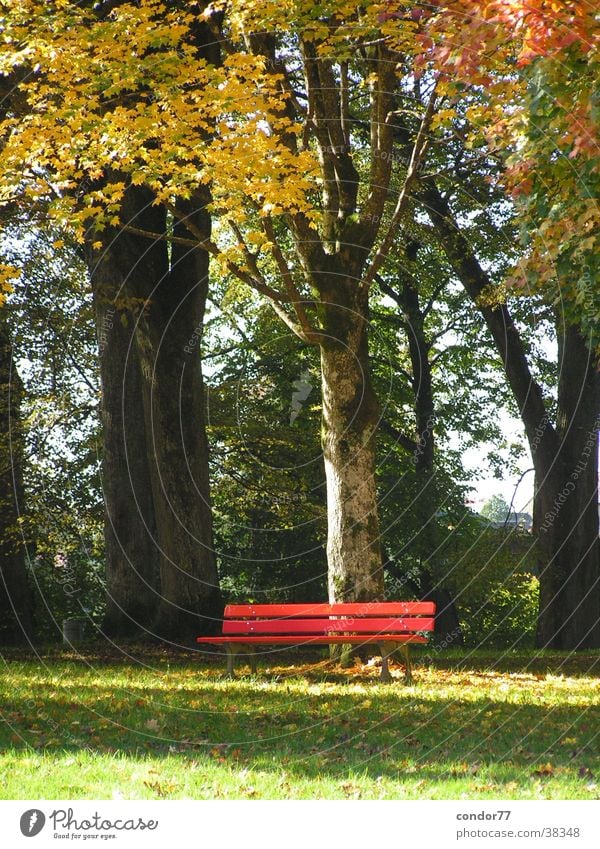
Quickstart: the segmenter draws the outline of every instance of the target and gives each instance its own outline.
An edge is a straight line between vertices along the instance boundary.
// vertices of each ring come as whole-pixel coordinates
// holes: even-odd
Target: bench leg
[[[255,674],[257,670],[257,664],[255,652],[255,648],[253,645],[231,644],[225,644],[227,655],[227,677],[234,678],[234,667],[236,656],[241,653],[248,655],[248,660],[252,674]]]
[[[247,648],[249,656],[249,663],[252,675],[257,673],[257,660],[255,651],[255,647],[253,645],[249,645]]]
[[[341,644],[340,649],[340,653],[339,664],[341,668],[348,668],[352,666],[352,660],[353,648],[352,644]]]
[[[403,658],[405,665],[405,682],[408,686],[413,683],[411,663],[410,656],[410,648],[409,644],[405,644],[401,646]]]
[[[388,659],[393,653],[395,646],[393,643],[384,643],[386,642],[380,644],[380,648],[382,660],[381,672],[380,677],[380,681],[385,682],[390,682],[392,679],[389,669],[388,663]]]
[[[329,654],[330,660],[334,663],[336,663],[343,668],[349,668],[352,664],[352,658],[353,648],[352,644],[344,644],[337,643],[329,645]]]
[[[234,678],[234,667],[236,651],[236,646],[229,644],[225,645],[227,656],[227,677]]]

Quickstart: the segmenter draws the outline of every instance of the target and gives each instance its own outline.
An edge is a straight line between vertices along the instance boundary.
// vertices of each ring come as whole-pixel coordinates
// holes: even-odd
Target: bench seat
[[[282,645],[305,646],[329,644],[343,644],[362,645],[376,643],[380,648],[382,659],[381,679],[388,682],[391,678],[387,660],[396,648],[402,647],[406,669],[406,680],[411,681],[409,648],[410,644],[426,644],[434,626],[435,605],[430,602],[364,602],[360,603],[228,605],[225,609],[221,637],[197,637],[197,642],[225,646],[228,656],[228,674],[233,675],[235,654],[248,654],[252,670],[256,670],[255,645]],[[239,651],[242,646],[247,646],[248,652]]]

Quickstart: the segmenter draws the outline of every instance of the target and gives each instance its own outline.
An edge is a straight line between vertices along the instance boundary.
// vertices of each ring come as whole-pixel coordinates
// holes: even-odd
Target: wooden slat
[[[202,643],[218,645],[230,643],[271,645],[280,644],[299,646],[314,644],[347,643],[358,644],[390,642],[403,643],[424,644],[428,642],[426,637],[416,634],[372,634],[350,635],[331,634],[318,636],[281,636],[275,635],[267,636],[242,636],[200,637],[196,638],[197,643]]]
[[[366,633],[383,633],[425,631],[433,631],[434,623],[433,618],[363,618],[331,619],[325,617],[318,619],[282,619],[260,620],[227,620],[223,622],[223,635],[244,634],[278,634],[282,635],[291,634],[313,634],[317,635],[331,633],[351,632]]]
[[[320,616],[341,615],[351,615],[368,617],[373,616],[406,616],[425,615],[432,616],[435,612],[435,604],[431,602],[363,602],[361,603],[342,603],[333,605],[321,603],[287,604],[226,605],[224,619],[235,618],[254,618],[269,617],[286,618],[303,617],[312,618]]]

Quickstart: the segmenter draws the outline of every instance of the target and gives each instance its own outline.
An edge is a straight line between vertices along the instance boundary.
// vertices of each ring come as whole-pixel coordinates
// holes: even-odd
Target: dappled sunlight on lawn
[[[358,661],[344,671],[327,661],[266,664],[257,676],[241,675],[232,681],[223,677],[219,658],[145,666],[114,662],[97,665],[53,658],[42,664],[17,659],[6,664],[2,681],[1,774],[8,798],[76,797],[171,798],[599,798],[600,679],[586,672],[580,655],[571,676],[567,659],[556,656],[522,671],[492,668],[488,659],[455,660],[454,668],[438,668],[430,661],[416,664],[414,686],[404,685],[402,665],[394,665],[392,684],[380,684],[376,666]],[[598,656],[588,655],[588,668],[595,672]]]

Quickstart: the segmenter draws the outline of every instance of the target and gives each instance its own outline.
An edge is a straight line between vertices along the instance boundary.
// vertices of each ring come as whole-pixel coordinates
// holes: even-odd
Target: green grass
[[[489,799],[600,799],[600,680],[600,655],[506,654],[499,663],[491,653],[454,653],[417,659],[414,687],[403,685],[401,666],[393,667],[394,683],[378,684],[376,667],[360,664],[344,672],[317,658],[280,660],[253,677],[223,680],[223,660],[132,649],[129,657],[103,656],[91,648],[77,656],[54,649],[34,660],[18,653],[5,653],[0,680],[0,777],[3,799],[111,798],[140,799],[162,798]]]

